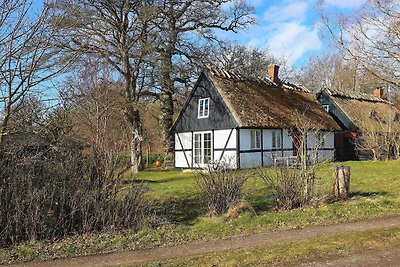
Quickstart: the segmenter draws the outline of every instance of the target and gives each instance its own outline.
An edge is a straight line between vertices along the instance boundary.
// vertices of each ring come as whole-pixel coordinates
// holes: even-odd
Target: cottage
[[[278,66],[272,65],[268,70],[269,78],[253,78],[245,77],[236,73],[218,69],[210,69],[202,73],[199,78],[172,128],[175,134],[175,167],[185,169],[205,168],[210,163],[218,164],[223,162],[233,168],[238,169],[272,165],[275,158],[294,157],[298,154],[298,129],[306,127],[311,130],[319,130],[307,136],[307,149],[315,148],[318,141],[320,145],[317,152],[320,159],[333,159],[334,151],[334,130],[341,129],[317,101],[314,95],[304,88],[280,81],[278,77]]]
[[[400,112],[396,109],[392,103],[382,99],[382,89],[379,88],[375,90],[374,95],[370,95],[361,93],[349,93],[331,89],[323,89],[317,94],[317,98],[324,108],[342,128],[342,131],[336,132],[335,137],[336,160],[349,160],[377,158],[385,155],[376,155],[378,154],[393,153],[390,152],[392,144],[386,142],[396,141],[396,137],[399,133]],[[392,147],[396,150],[398,148]]]

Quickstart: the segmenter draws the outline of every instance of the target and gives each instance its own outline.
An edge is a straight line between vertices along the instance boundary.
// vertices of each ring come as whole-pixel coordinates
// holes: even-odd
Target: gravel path
[[[355,222],[333,225],[307,227],[300,229],[277,231],[273,231],[255,234],[248,236],[238,236],[227,239],[222,239],[206,241],[198,241],[179,245],[142,250],[120,252],[100,255],[76,257],[42,262],[36,261],[11,265],[15,267],[51,267],[86,266],[91,267],[125,265],[150,261],[164,260],[176,258],[235,249],[249,248],[254,246],[272,244],[289,241],[311,238],[317,238],[323,235],[335,234],[396,226],[400,226],[400,216],[372,220]],[[303,265],[305,266],[373,266],[371,265],[355,265],[345,261],[343,262],[332,262],[332,265],[328,262],[318,263],[309,263],[314,265]],[[397,252],[387,257],[395,256],[398,265],[390,265],[393,266],[400,266],[400,259]],[[375,263],[374,267],[383,265]],[[367,254],[372,257],[375,255]],[[382,255],[376,255],[377,258]],[[384,267],[389,265],[383,264]]]

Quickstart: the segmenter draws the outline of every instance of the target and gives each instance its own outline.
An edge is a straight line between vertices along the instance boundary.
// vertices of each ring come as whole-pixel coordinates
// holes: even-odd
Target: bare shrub
[[[241,199],[241,191],[245,182],[249,178],[245,174],[236,172],[225,167],[218,167],[217,169],[209,168],[208,172],[200,172],[195,175],[195,185],[199,193],[206,203],[209,216],[216,216],[224,213],[237,204]]]
[[[148,210],[148,205],[143,196],[146,189],[142,186],[123,187],[121,173],[125,168],[119,165],[119,169],[112,169],[103,155],[97,154],[79,141],[69,138],[63,138],[53,145],[33,145],[13,148],[11,153],[6,152],[6,156],[0,163],[0,244],[5,245],[31,239],[38,239],[58,237],[73,234],[78,234],[127,228],[136,229],[140,227]]]
[[[307,203],[313,196],[312,188],[314,188],[315,175],[315,171],[307,171],[305,172],[301,169],[295,168],[285,165],[272,169],[261,169],[260,172],[261,177],[271,191],[272,189],[272,193],[277,199],[277,203],[278,209],[289,210],[300,207]]]

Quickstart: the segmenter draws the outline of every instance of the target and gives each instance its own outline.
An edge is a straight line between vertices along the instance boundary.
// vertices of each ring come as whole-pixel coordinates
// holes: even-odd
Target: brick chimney
[[[279,66],[274,64],[270,64],[268,67],[268,77],[275,83],[279,84],[280,82],[278,75],[279,71]]]
[[[383,94],[383,90],[382,87],[377,87],[374,91],[374,93],[373,93],[375,97],[382,98]]]

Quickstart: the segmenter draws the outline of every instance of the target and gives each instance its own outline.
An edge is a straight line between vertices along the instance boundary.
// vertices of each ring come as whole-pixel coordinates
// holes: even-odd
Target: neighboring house
[[[347,93],[331,89],[323,89],[317,94],[317,98],[322,105],[342,128],[342,131],[336,133],[335,138],[336,160],[347,160],[366,159],[372,157],[371,152],[376,153],[373,149],[377,150],[386,145],[384,139],[392,136],[399,130],[400,112],[389,102],[381,98],[382,94],[382,89],[376,89],[374,95],[370,95],[359,93]],[[383,155],[375,155],[376,159]]]
[[[238,169],[272,165],[275,157],[292,157],[297,155],[296,136],[300,127],[317,130],[307,136],[307,148],[311,151],[317,142],[321,145],[317,152],[320,159],[333,159],[334,151],[334,130],[341,129],[321,106],[313,94],[303,88],[287,83],[281,82],[278,77],[278,66],[273,65],[268,68],[269,78],[250,78],[220,69],[212,69],[205,71],[201,74],[188,99],[172,128],[175,134],[175,168],[205,168],[209,163],[218,164],[223,161],[232,168]]]

